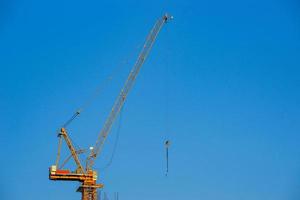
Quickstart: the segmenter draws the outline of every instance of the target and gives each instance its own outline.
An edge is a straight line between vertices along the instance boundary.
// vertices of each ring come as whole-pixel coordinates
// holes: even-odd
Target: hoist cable
[[[169,168],[169,157],[168,146],[166,149],[166,176],[168,176]]]
[[[120,132],[121,128],[122,118],[122,112],[124,107],[123,107],[120,112],[118,123],[117,129],[116,132],[116,137],[115,142],[114,144],[112,153],[110,159],[107,164],[103,167],[102,171],[103,171],[110,167],[112,163],[117,149],[117,144],[118,146]]]
[[[169,153],[170,141],[168,140],[165,141],[166,155],[166,171],[165,176],[168,176],[169,168]]]
[[[165,72],[165,79],[164,77],[165,83],[165,114],[164,112],[165,118],[165,128],[164,132],[165,131],[164,135],[165,135],[165,154],[166,164],[165,175],[167,178],[169,171],[169,157],[170,137],[170,108],[169,110],[170,106],[170,75],[169,62],[171,47],[170,49],[170,44],[171,44],[169,40],[170,40],[168,29],[166,31],[165,48],[166,50],[164,51],[165,55],[164,58]]]

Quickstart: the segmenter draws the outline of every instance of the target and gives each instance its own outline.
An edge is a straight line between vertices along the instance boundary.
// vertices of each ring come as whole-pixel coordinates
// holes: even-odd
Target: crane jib
[[[111,110],[110,114],[105,122],[103,127],[99,134],[95,145],[87,159],[87,170],[92,168],[95,158],[100,154],[105,141],[115,120],[124,104],[127,96],[133,85],[136,78],[152,47],[161,29],[166,22],[173,18],[171,15],[165,14],[162,18],[157,21],[147,37],[142,50],[139,55],[137,60],[126,81]]]

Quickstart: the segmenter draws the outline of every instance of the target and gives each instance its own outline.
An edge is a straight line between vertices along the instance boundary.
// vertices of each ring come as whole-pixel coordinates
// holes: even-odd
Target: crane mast
[[[87,169],[91,169],[97,156],[100,154],[105,141],[115,120],[123,106],[129,92],[133,86],[135,82],[137,76],[148,55],[151,50],[154,43],[160,31],[164,24],[172,18],[172,16],[165,14],[162,18],[157,21],[147,37],[142,50],[139,55],[137,60],[126,81],[121,91],[116,99],[114,104],[108,117],[98,137],[96,143],[89,156],[87,160]]]
[[[104,184],[97,184],[97,180],[98,176],[96,171],[92,169],[96,158],[100,154],[103,147],[105,141],[109,133],[114,122],[121,110],[123,106],[128,94],[132,88],[135,82],[137,76],[141,68],[150,52],[155,41],[161,29],[165,23],[172,19],[172,16],[166,14],[157,21],[147,37],[139,56],[128,76],[124,85],[116,99],[110,112],[99,134],[95,144],[87,158],[86,163],[86,170],[82,167],[78,154],[84,152],[81,150],[76,150],[65,128],[66,127],[61,128],[59,135],[59,147],[57,160],[55,165],[52,165],[49,169],[49,180],[66,181],[77,181],[81,183],[81,186],[76,190],[82,194],[82,200],[97,200],[97,189],[102,188]],[[61,142],[62,138],[61,137],[62,135],[71,153],[71,155],[67,160],[71,157],[73,158],[77,166],[76,170],[72,172],[69,170],[60,169],[58,165],[60,154]],[[79,115],[79,111],[70,119],[72,120]]]

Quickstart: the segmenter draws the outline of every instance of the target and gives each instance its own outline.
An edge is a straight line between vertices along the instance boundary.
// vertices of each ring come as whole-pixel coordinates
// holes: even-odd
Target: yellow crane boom
[[[81,174],[85,173],[84,169],[78,157],[78,156],[77,152],[72,143],[69,137],[65,128],[61,128],[61,132],[60,133],[64,138],[68,147],[71,152],[72,157],[73,157],[75,162],[77,166],[76,172],[79,173],[83,173]]]

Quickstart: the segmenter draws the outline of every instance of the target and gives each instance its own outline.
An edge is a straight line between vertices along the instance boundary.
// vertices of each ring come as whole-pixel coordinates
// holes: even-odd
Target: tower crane
[[[116,99],[111,111],[106,120],[103,127],[100,132],[94,146],[89,149],[91,150],[86,160],[86,167],[84,168],[79,158],[78,154],[84,152],[83,150],[75,148],[70,138],[66,129],[66,125],[60,129],[59,138],[59,145],[56,163],[49,168],[49,179],[56,181],[76,181],[81,183],[80,187],[76,190],[81,193],[81,200],[97,200],[97,189],[102,188],[105,186],[101,183],[97,183],[97,172],[93,168],[96,159],[100,154],[106,139],[109,134],[114,122],[121,110],[127,97],[129,92],[132,88],[135,82],[137,76],[141,68],[150,52],[155,41],[159,33],[162,28],[169,20],[173,18],[170,14],[165,14],[164,16],[157,20],[155,24],[148,35],[141,51],[131,71],[130,72],[124,85]],[[67,169],[61,169],[58,164],[60,155],[60,151],[63,138],[66,143],[77,168],[73,171]],[[78,111],[71,119],[79,115],[80,111]]]

